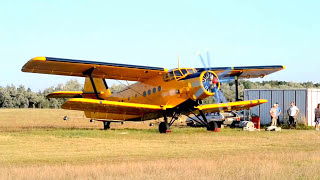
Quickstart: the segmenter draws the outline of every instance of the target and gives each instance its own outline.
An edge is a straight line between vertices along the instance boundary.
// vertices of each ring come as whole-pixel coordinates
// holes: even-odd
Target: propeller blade
[[[220,94],[219,92],[221,91],[216,88],[215,89],[215,96],[214,96],[217,103],[218,101],[219,105],[221,103]],[[219,110],[222,111],[223,111],[223,108],[219,106]]]
[[[203,65],[206,71],[208,71],[208,69],[201,54],[200,53],[199,51],[198,54]]]
[[[215,90],[213,90],[215,94],[214,95],[214,96],[216,100],[216,102],[220,103],[219,91],[218,90],[216,86],[214,89]]]
[[[236,79],[233,77],[229,77],[227,78],[219,79],[219,82],[222,83],[227,83],[232,81]]]
[[[228,67],[227,69],[226,67],[226,70],[219,74],[218,75],[219,79],[224,79],[222,78],[231,72],[233,68],[232,67]]]
[[[211,66],[210,63],[210,59],[209,52],[208,48],[206,52],[207,56],[207,61],[209,71]]]

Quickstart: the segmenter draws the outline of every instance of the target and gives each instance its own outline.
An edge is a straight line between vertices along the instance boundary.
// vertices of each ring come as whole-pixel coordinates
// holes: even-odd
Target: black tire
[[[112,122],[106,121],[103,122],[104,128],[104,130],[106,130],[110,129],[110,123]]]
[[[159,125],[159,132],[162,133],[166,133],[167,129],[167,127],[165,123],[166,122],[161,122]]]
[[[236,126],[236,125],[235,121],[233,121],[230,126],[230,128],[235,128]]]
[[[208,131],[214,131],[216,127],[217,129],[218,127],[218,126],[217,122],[213,121],[210,121],[207,128]]]

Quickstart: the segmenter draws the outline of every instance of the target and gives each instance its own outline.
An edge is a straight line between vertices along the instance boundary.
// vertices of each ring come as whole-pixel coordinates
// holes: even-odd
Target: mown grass
[[[319,179],[320,157],[320,132],[308,130],[284,130],[280,132],[246,132],[239,129],[222,129],[220,133],[209,132],[202,128],[174,127],[172,133],[166,134],[159,134],[156,127],[151,127],[146,123],[127,123],[123,125],[117,124],[112,124],[112,130],[107,131],[101,130],[102,126],[100,123],[89,123],[87,119],[76,119],[62,122],[61,117],[66,114],[73,113],[77,115],[82,114],[75,111],[53,110],[9,110],[0,110],[0,179],[162,179],[166,178],[175,179]],[[42,118],[37,120],[36,116]]]

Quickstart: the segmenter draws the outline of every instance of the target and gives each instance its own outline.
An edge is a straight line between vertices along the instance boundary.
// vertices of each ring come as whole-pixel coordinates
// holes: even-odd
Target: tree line
[[[0,108],[60,108],[62,104],[67,100],[65,99],[49,99],[45,97],[52,92],[59,91],[83,91],[83,85],[76,80],[71,80],[63,84],[59,84],[55,87],[53,86],[37,92],[33,92],[30,88],[27,88],[22,85],[16,87],[13,85],[2,87],[0,85]],[[294,82],[278,81],[272,81],[254,82],[246,80],[241,80],[243,81],[239,81],[239,91],[240,99],[243,99],[243,93],[244,89],[287,89],[310,88],[320,88],[320,83],[315,84],[311,82],[298,83]],[[227,101],[235,101],[235,86],[233,82],[228,83],[221,83],[221,90]],[[110,88],[111,92],[115,92],[120,90],[126,86],[122,84],[112,85]],[[206,99],[205,98],[204,103],[214,103],[215,101],[214,97],[210,97]]]

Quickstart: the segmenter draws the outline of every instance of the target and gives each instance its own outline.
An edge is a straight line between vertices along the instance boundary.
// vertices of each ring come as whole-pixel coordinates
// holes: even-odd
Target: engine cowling
[[[218,77],[215,72],[211,71],[204,71],[197,77],[199,78],[194,79],[192,83],[191,84],[191,89],[192,89],[189,94],[194,100],[205,99],[206,97],[213,96],[217,90],[218,91],[220,88],[220,83]]]

